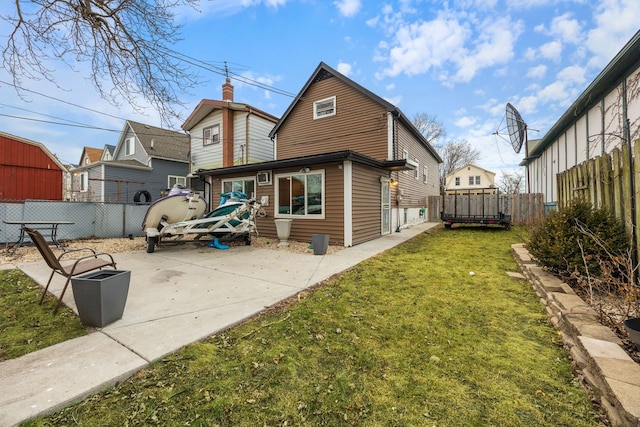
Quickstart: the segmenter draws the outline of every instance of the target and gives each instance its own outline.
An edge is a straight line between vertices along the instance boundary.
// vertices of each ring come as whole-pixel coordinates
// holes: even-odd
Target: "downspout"
[[[244,160],[245,164],[249,164],[249,134],[250,130],[249,126],[250,122],[250,116],[252,113],[252,109],[249,105],[247,114],[245,120],[245,147],[244,154],[245,158]]]

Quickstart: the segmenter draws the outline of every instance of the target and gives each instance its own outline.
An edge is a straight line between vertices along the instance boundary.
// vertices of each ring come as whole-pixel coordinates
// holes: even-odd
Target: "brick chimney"
[[[222,100],[225,101],[233,101],[233,97],[234,89],[233,85],[230,84],[230,80],[227,76],[226,81],[222,86]]]

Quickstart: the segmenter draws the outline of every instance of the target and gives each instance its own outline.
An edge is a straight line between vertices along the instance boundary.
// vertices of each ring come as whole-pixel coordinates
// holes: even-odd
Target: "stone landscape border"
[[[624,349],[621,341],[612,330],[599,322],[596,311],[586,303],[565,283],[536,264],[524,244],[513,244],[511,250],[525,278],[531,284],[545,306],[554,327],[559,330],[565,345],[568,349],[577,369],[581,373],[586,384],[596,392],[602,406],[614,426],[625,426],[640,427],[640,365],[633,360]]]

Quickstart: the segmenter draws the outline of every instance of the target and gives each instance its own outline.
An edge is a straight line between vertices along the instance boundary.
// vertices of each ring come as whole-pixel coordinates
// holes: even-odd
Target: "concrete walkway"
[[[114,254],[119,269],[132,271],[127,303],[122,319],[86,336],[67,341],[21,357],[0,363],[0,426],[13,426],[25,420],[52,412],[127,378],[151,362],[236,324],[297,293],[434,227],[439,223],[424,223],[330,255],[317,256],[243,246],[220,250],[190,244],[160,247],[151,255],[144,251]],[[44,262],[18,263],[19,268],[44,287],[51,271]],[[57,274],[49,290],[58,297],[65,280]],[[70,285],[63,300],[66,305],[76,310]]]

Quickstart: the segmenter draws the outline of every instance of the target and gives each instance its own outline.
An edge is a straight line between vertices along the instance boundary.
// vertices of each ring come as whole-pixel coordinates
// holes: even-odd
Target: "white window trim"
[[[295,172],[282,173],[274,175],[274,194],[275,198],[274,213],[275,218],[307,219],[325,219],[326,205],[326,187],[325,170],[313,170],[307,173]],[[320,174],[322,178],[321,193],[322,191],[322,202],[321,206],[322,212],[320,215],[312,215],[308,214],[302,215],[286,214],[282,214],[278,212],[280,204],[279,203],[279,196],[280,192],[279,187],[279,178],[295,175],[315,175]],[[307,190],[305,183],[305,191]]]
[[[86,171],[81,173],[80,178],[80,192],[86,192],[88,191],[89,183],[89,175],[88,171]]]
[[[204,128],[203,127],[202,133],[203,131],[203,146],[215,145],[220,143],[221,135],[220,124],[216,124],[214,125],[208,126]],[[217,128],[217,140],[214,140],[212,136],[213,135],[212,130],[214,129]],[[209,139],[205,136],[207,132],[208,130],[209,132]]]
[[[254,194],[247,194],[248,199],[249,198],[256,197],[257,191],[256,185],[257,183],[256,176],[245,176],[241,177],[237,177],[225,179],[221,180],[220,187],[220,193],[224,193],[225,192],[224,188],[224,184],[228,182],[240,181],[244,182],[249,181],[253,181],[254,185]],[[246,190],[247,189],[243,188],[243,193],[244,191],[246,195]],[[244,188],[244,183],[243,186]]]
[[[168,184],[167,188],[172,188],[174,184],[171,184],[171,180],[173,179],[176,181],[175,184],[179,184],[185,186],[186,186],[186,177],[183,176],[169,175],[167,177],[167,184]]]
[[[428,166],[423,166],[423,183],[426,184],[428,183]]]
[[[336,115],[337,108],[336,101],[336,95],[331,97],[326,98],[313,102],[313,120],[334,116]],[[327,114],[319,114],[324,110],[319,110],[318,107],[321,104],[329,102],[330,100],[333,105],[332,111]]]
[[[420,169],[419,160],[417,157],[415,160],[415,169],[414,176],[415,180],[419,180],[420,176]]]
[[[131,137],[125,139],[125,156],[130,156],[135,154],[135,138]]]
[[[403,149],[402,152],[402,159],[407,161],[408,164],[409,162],[409,153],[407,149]],[[402,171],[403,174],[407,174],[408,172],[406,169]]]

